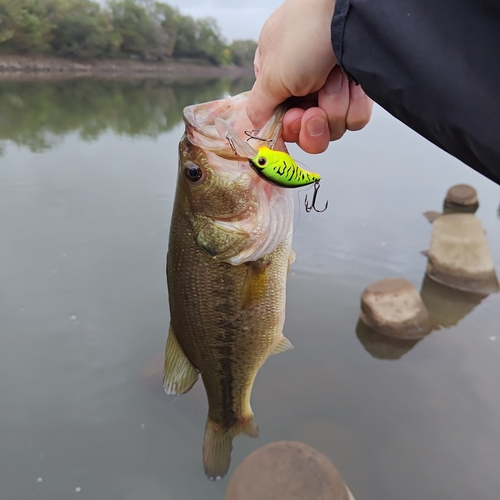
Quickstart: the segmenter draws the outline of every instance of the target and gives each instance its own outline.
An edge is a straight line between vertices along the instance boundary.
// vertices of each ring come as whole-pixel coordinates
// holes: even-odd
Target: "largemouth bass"
[[[241,136],[252,127],[246,116],[247,93],[221,100],[187,107],[184,111],[186,130],[179,144],[179,170],[173,210],[167,259],[167,276],[171,319],[165,358],[164,384],[167,394],[182,394],[190,390],[200,374],[206,390],[208,402],[208,415],[203,446],[203,461],[205,472],[210,479],[221,479],[229,469],[233,438],[241,433],[256,437],[258,433],[250,404],[250,395],[256,374],[269,355],[289,349],[293,346],[282,334],[285,315],[285,293],[287,272],[294,255],[291,246],[293,215],[293,195],[291,191],[272,184],[258,176],[250,167],[248,158],[237,156],[224,136],[217,131],[216,119],[221,118]],[[273,139],[280,150],[285,148],[280,138],[283,110],[276,113],[259,134]]]

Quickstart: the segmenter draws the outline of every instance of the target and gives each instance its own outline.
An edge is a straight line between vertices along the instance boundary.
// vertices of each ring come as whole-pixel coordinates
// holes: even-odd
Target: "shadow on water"
[[[70,132],[78,132],[82,139],[88,141],[97,139],[99,135],[108,130],[120,135],[154,137],[170,130],[181,121],[183,108],[191,104],[221,98],[225,93],[234,94],[250,89],[253,81],[245,77],[236,80],[222,79],[197,81],[166,82],[159,80],[127,81],[99,80],[88,79],[64,81],[1,82],[0,87],[0,141],[9,140],[20,146],[27,146],[31,151],[38,152],[51,148],[60,137]]]

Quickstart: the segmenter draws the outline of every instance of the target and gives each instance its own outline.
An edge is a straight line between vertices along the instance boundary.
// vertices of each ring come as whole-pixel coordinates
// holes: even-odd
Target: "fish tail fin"
[[[229,468],[231,459],[232,444],[233,438],[242,433],[253,437],[257,437],[259,433],[258,427],[254,421],[253,415],[241,419],[228,429],[223,428],[208,417],[205,432],[203,450],[203,461],[205,473],[210,480],[220,480],[225,476]]]

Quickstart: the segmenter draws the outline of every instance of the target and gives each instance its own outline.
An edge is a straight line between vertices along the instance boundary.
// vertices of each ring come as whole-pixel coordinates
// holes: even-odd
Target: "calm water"
[[[211,82],[168,85],[157,82],[0,83],[0,294],[1,339],[0,362],[0,495],[1,499],[182,500],[223,498],[227,480],[214,484],[205,479],[201,465],[201,448],[207,405],[201,383],[181,398],[166,397],[161,389],[161,365],[169,318],[164,267],[176,175],[177,145],[184,128],[180,122],[183,106],[243,91],[250,82]],[[314,157],[296,152],[297,157],[324,177],[318,201],[330,200],[325,214],[298,212],[294,242],[297,258],[291,272],[285,333],[296,349],[269,359],[259,373],[253,392],[253,408],[262,433],[258,439],[236,438],[231,473],[251,451],[276,439],[304,440],[327,455],[338,468],[358,500],[500,499],[500,294],[473,301],[459,295],[444,295],[425,283],[424,297],[442,327],[418,343],[386,344],[357,326],[360,294],[369,282],[387,277],[403,276],[421,289],[427,260],[418,252],[429,247],[431,225],[420,215],[427,210],[439,210],[448,187],[458,183],[470,183],[477,189],[481,205],[477,214],[484,224],[496,265],[500,272],[500,188],[426,142],[377,108],[372,122],[364,132],[349,134],[325,153]]]

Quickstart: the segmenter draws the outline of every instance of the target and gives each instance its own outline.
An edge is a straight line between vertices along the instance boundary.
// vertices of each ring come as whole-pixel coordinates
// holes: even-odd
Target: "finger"
[[[257,47],[254,58],[254,74],[256,79],[257,79],[260,71],[260,52],[259,47]]]
[[[324,85],[318,94],[318,106],[324,110],[327,116],[330,133],[330,140],[338,140],[343,136],[346,130],[346,119],[350,104],[349,83],[347,76],[337,65],[330,73]]]
[[[327,117],[325,111],[318,107],[313,107],[306,110],[303,115],[302,118],[298,144],[303,150],[309,153],[320,153],[326,150],[328,146],[330,138]]]
[[[369,121],[371,117],[373,105],[373,101],[366,95],[360,85],[356,85],[354,82],[350,82],[350,91],[349,108],[347,114],[346,122],[348,130],[355,131],[364,128]]]
[[[283,120],[283,128],[282,137],[285,142],[291,142],[295,143],[299,141],[299,136],[301,125],[302,117],[304,113],[304,109],[298,108],[291,108],[285,113]]]

